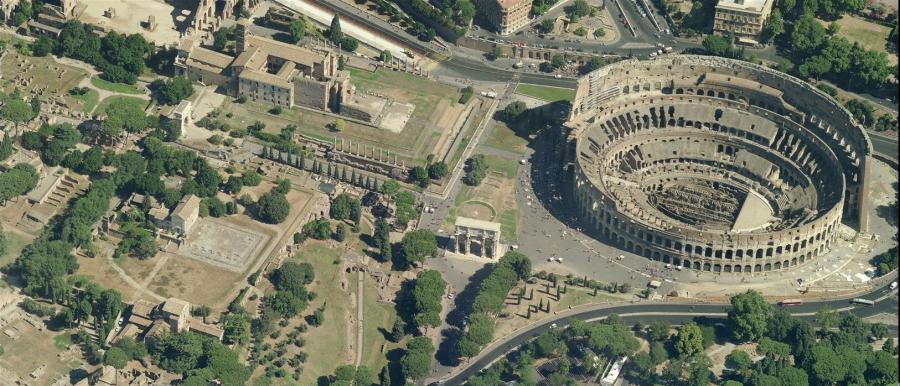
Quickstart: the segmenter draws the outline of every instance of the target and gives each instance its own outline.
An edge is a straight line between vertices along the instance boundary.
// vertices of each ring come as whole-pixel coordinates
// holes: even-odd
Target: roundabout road
[[[665,320],[673,324],[679,324],[697,317],[724,318],[730,304],[653,303],[652,302],[614,306],[606,306],[564,313],[536,324],[486,348],[478,357],[466,363],[449,378],[438,381],[442,385],[452,386],[459,385],[511,351],[550,329],[552,324],[563,325],[566,320],[571,318],[590,321],[600,319],[613,314],[618,314],[626,324],[640,321],[644,323],[655,320]],[[829,308],[843,312],[849,312],[862,318],[884,313],[896,313],[898,306],[896,291],[890,290],[889,283],[857,297],[876,301],[875,306],[858,305],[852,304],[849,298],[844,298],[812,302],[790,307],[790,311],[793,316],[812,321],[817,311],[823,308]]]

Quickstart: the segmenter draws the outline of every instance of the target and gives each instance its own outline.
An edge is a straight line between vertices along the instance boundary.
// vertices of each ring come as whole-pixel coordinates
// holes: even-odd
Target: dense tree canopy
[[[440,315],[442,310],[441,301],[446,288],[446,282],[442,279],[441,275],[438,271],[430,270],[426,270],[418,273],[415,281],[415,285],[413,291],[414,313],[413,319],[419,328],[438,327],[441,323]]]
[[[191,96],[194,92],[192,82],[184,76],[177,76],[164,81],[160,80],[154,81],[153,85],[155,89],[157,100],[163,104],[174,105]]]
[[[401,244],[401,248],[405,262],[408,265],[424,262],[425,258],[435,256],[437,252],[437,242],[434,234],[431,230],[425,229],[418,229],[404,234]]]
[[[0,204],[1,204],[12,198],[29,192],[37,185],[38,179],[38,174],[34,167],[28,164],[19,164],[4,172],[0,172]]]
[[[283,194],[279,194],[273,191],[271,191],[261,195],[256,204],[256,208],[259,219],[266,223],[275,224],[283,222],[288,216],[291,206]]]
[[[728,313],[728,325],[734,339],[738,342],[753,341],[757,341],[764,336],[768,322],[772,315],[772,308],[758,292],[749,289],[747,292],[732,297],[731,302],[732,306]]]

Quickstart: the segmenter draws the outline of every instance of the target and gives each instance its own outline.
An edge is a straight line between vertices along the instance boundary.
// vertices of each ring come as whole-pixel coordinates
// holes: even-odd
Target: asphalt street
[[[699,317],[724,318],[728,310],[728,304],[677,304],[655,303],[640,303],[638,304],[592,309],[546,320],[509,338],[505,342],[486,351],[476,360],[465,364],[465,368],[451,378],[443,380],[441,384],[449,386],[460,385],[466,380],[509,352],[552,328],[555,323],[560,328],[566,319],[594,320],[614,314],[620,315],[625,323],[640,321],[644,323],[654,320],[666,320],[675,325]],[[898,306],[897,292],[889,289],[887,285],[871,292],[862,298],[875,300],[889,293],[894,293],[885,299],[877,302],[874,306],[854,305],[847,299],[837,299],[819,302],[809,302],[801,305],[790,307],[791,314],[806,320],[814,321],[816,312],[822,308],[843,309],[862,318],[884,313],[895,313]]]

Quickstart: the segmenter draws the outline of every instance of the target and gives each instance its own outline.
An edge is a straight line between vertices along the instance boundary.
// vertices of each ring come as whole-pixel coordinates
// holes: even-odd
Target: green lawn
[[[501,213],[498,221],[501,225],[501,238],[509,242],[516,239],[517,233],[517,227],[518,211],[515,209],[509,209]]]
[[[559,101],[571,101],[574,97],[575,93],[574,89],[554,87],[520,83],[516,88],[515,92],[524,95],[529,96],[543,100],[552,102]]]
[[[501,174],[507,178],[515,178],[519,164],[517,160],[488,155],[486,155],[485,158],[489,170]]]
[[[100,78],[94,77],[91,80],[91,84],[100,89],[112,92],[130,94],[145,94],[145,91],[137,86],[122,83],[118,83],[110,82]]]
[[[95,114],[100,115],[105,114],[106,110],[114,101],[121,100],[125,101],[125,103],[137,105],[143,110],[146,108],[149,103],[149,101],[138,98],[133,97],[119,96],[112,96],[103,99],[95,109]]]
[[[494,148],[508,151],[520,154],[524,154],[528,143],[528,140],[519,136],[510,128],[505,124],[499,121],[492,129],[485,142],[484,145]]]
[[[6,239],[6,250],[4,254],[0,255],[0,267],[6,266],[16,259],[24,247],[30,243],[30,241],[24,237],[12,232],[3,231]]]
[[[66,351],[73,343],[72,338],[72,334],[68,333],[69,332],[65,332],[61,334],[54,337],[53,339],[55,347],[60,351]]]
[[[376,374],[388,363],[386,355],[390,350],[404,346],[403,342],[395,343],[388,341],[381,331],[390,331],[397,316],[393,305],[379,302],[376,284],[372,278],[367,276],[365,280],[364,309],[365,319],[364,324],[362,365],[369,367]]]
[[[309,354],[309,358],[303,367],[303,372],[298,382],[302,385],[315,385],[318,377],[332,373],[335,368],[346,363],[344,353],[350,342],[356,336],[348,336],[346,311],[355,316],[355,310],[351,305],[348,292],[341,289],[341,279],[342,273],[335,262],[339,259],[340,251],[329,248],[325,242],[310,240],[293,258],[313,264],[316,279],[309,289],[317,294],[317,298],[311,302],[305,314],[309,314],[325,303],[325,323],[319,327],[311,327],[303,336],[307,343],[303,350]],[[347,283],[356,286],[354,280]]]
[[[840,29],[836,35],[845,38],[851,42],[857,42],[865,48],[886,53],[886,44],[891,28],[874,23],[858,17],[847,15],[836,21],[840,25]],[[831,23],[819,20],[826,27]],[[889,54],[890,57],[895,55]]]
[[[92,111],[97,104],[99,96],[99,94],[96,90],[90,89],[85,94],[79,95],[72,95],[72,98],[76,99],[82,103],[82,111],[88,113]]]

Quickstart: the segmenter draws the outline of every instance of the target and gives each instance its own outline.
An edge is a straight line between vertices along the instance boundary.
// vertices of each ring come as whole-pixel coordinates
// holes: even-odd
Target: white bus
[[[875,305],[875,301],[867,299],[861,298],[855,298],[851,300],[851,303],[858,304],[873,306]]]

